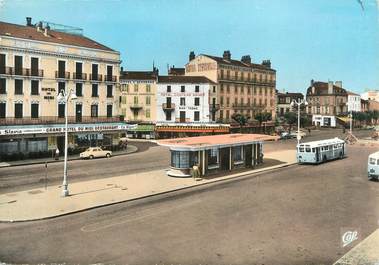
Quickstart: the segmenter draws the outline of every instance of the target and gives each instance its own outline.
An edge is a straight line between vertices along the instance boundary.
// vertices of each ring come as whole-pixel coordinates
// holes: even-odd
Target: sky
[[[244,55],[250,55],[254,63],[260,63],[265,59],[270,59],[273,68],[277,70],[277,87],[278,91],[305,92],[312,79],[322,81],[342,81],[345,89],[360,93],[368,89],[379,89],[379,10],[377,0],[361,0],[364,8],[359,4],[359,0],[179,0],[44,0],[0,0],[0,20],[18,24],[25,24],[25,17],[32,17],[34,23],[41,20],[83,28],[85,35],[120,52],[123,68],[129,70],[151,70],[153,61],[163,75],[167,73],[167,64],[182,68],[188,61],[189,52],[193,50],[196,54],[208,54],[222,57],[223,50],[230,50],[233,59],[240,59]]]

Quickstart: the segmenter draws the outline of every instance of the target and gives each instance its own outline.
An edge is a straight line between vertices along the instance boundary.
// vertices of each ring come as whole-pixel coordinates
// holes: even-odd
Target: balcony
[[[12,75],[25,76],[30,76],[30,69],[26,68],[13,68],[13,72]]]
[[[11,75],[13,74],[13,67],[0,67],[0,74]]]
[[[210,112],[213,112],[211,113],[218,111],[220,108],[220,104],[210,104],[209,107]]]
[[[65,124],[65,118],[60,118],[56,116],[41,116],[43,117],[35,118],[28,117],[22,118],[0,118],[0,126],[3,125],[32,125],[55,124]],[[103,123],[118,122],[122,121],[119,116],[113,117],[100,116],[96,117],[84,116],[80,117],[72,116],[68,116],[68,123]]]
[[[44,75],[44,71],[41,69],[36,69],[32,68],[31,70],[30,68],[30,76],[35,77],[43,77]]]
[[[173,111],[175,108],[175,104],[173,103],[163,103],[162,105],[162,109],[165,111]]]
[[[70,72],[56,71],[55,72],[55,78],[64,79],[69,79],[70,77]]]
[[[117,82],[117,77],[112,75],[105,75],[104,78],[106,82]]]
[[[131,105],[130,104],[130,109],[134,111],[138,111],[142,109],[143,108],[141,104],[136,103]]]
[[[102,75],[96,74],[90,74],[90,78],[88,78],[92,81],[96,81],[101,82],[102,80]]]
[[[80,80],[87,80],[87,74],[85,73],[78,73],[74,72],[73,75],[73,79]]]

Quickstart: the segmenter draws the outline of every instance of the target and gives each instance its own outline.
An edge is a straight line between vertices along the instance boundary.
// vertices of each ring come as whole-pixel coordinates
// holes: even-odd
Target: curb
[[[48,163],[47,164],[55,163],[64,162],[64,159],[60,160],[52,160],[37,162],[33,162],[18,164],[11,164],[3,166],[0,166],[0,170],[2,168],[6,168],[22,166],[35,165]],[[133,145],[136,149],[129,152],[117,154],[112,155],[112,157],[114,157],[126,155],[134,153],[138,151],[139,150],[138,147],[137,147]],[[67,161],[83,160],[79,157],[75,158],[68,158]]]
[[[114,202],[98,205],[87,208],[65,213],[55,215],[46,217],[31,219],[12,221],[14,220],[0,220],[0,223],[22,223],[36,221],[42,221],[70,215],[104,207],[123,203],[128,202],[136,201],[142,199],[150,198],[184,190],[187,190],[212,184],[215,184],[232,180],[239,178],[258,175],[258,174],[271,171],[274,171],[278,169],[292,166],[298,164],[297,162],[294,162],[285,164],[274,166],[270,168],[259,170],[261,171],[251,172],[247,171],[247,172],[236,173],[235,176],[225,179],[221,179],[206,183],[202,183],[197,185],[179,188],[153,194],[145,195],[140,197]]]

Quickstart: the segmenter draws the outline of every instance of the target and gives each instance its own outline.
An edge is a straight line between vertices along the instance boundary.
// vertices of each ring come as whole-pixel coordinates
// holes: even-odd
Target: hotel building
[[[118,144],[120,132],[125,132],[125,124],[121,123],[118,114],[119,89],[117,85],[119,78],[120,53],[83,35],[81,29],[44,22],[33,25],[31,19],[27,17],[27,26],[0,22],[0,154],[3,158],[13,154],[25,154],[31,156],[37,153],[47,155],[48,151],[58,148],[63,154],[64,146],[64,136],[65,104],[57,99],[58,93],[63,90],[67,93],[75,92],[77,99],[68,103],[69,145],[69,150],[79,150],[90,146],[99,145],[111,148]]]
[[[257,114],[263,112],[270,112],[274,120],[276,113],[276,97],[275,93],[276,81],[276,71],[271,68],[271,61],[265,60],[260,64],[253,63],[249,55],[243,56],[241,60],[232,60],[230,51],[225,51],[221,57],[202,54],[195,56],[195,52],[191,52],[189,56],[189,61],[185,66],[185,72],[186,76],[204,76],[216,83],[217,87],[215,95],[217,105],[212,109],[211,114],[218,122],[232,122],[231,116],[235,113],[241,113],[253,117]]]

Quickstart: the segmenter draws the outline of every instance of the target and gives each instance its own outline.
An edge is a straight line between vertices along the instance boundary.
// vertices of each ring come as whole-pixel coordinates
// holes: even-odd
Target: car
[[[112,156],[112,152],[108,150],[104,150],[99,147],[89,147],[89,148],[84,151],[85,152],[80,153],[80,158],[85,159],[87,158],[90,159],[102,157],[106,157],[109,158]]]
[[[293,137],[291,138],[297,138],[297,136],[298,132],[296,131],[292,132],[289,134]],[[300,130],[300,134],[301,138],[305,137],[306,135],[306,133],[304,131]]]
[[[292,134],[287,132],[282,132],[280,135],[280,139],[290,139],[294,138]]]

